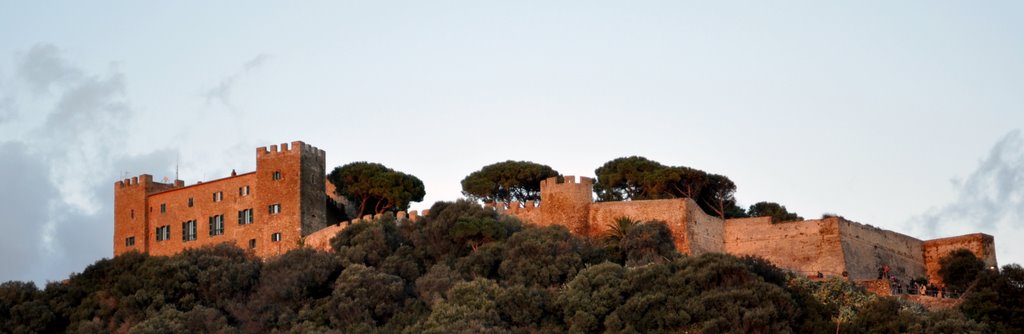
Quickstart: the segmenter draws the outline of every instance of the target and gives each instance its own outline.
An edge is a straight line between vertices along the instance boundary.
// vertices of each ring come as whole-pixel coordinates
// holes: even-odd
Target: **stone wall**
[[[662,200],[627,201],[617,202],[601,202],[595,203],[591,206],[589,216],[590,228],[590,235],[597,236],[603,236],[618,218],[626,217],[639,221],[659,220],[666,223],[672,233],[677,250],[684,253],[689,253],[689,248],[687,229],[687,204],[685,199],[666,199]]]
[[[713,252],[722,253],[726,252],[724,244],[725,237],[725,222],[720,218],[706,214],[694,200],[690,199],[685,199],[686,203],[686,229],[688,244],[688,254],[693,255],[698,255]]]
[[[942,285],[942,281],[938,273],[940,267],[939,262],[940,259],[958,249],[966,249],[971,251],[986,264],[986,268],[998,267],[995,253],[994,238],[990,235],[979,233],[924,241],[923,246],[923,261],[930,282],[938,285]]]
[[[332,251],[330,241],[340,232],[349,226],[380,218],[380,214],[373,217],[366,216],[348,221],[342,222],[328,226],[304,237],[301,244],[306,247],[321,251]],[[421,217],[416,210],[406,212],[397,212],[396,219],[401,222],[416,223]],[[429,210],[423,210],[423,216],[429,215]]]
[[[838,223],[846,268],[852,280],[859,280],[878,279],[878,269],[886,265],[890,267],[889,274],[895,276],[904,282],[926,276],[923,257],[922,241],[902,234],[862,224],[839,219]]]
[[[542,202],[541,207],[541,219],[535,224],[542,225],[560,225],[579,235],[593,236],[589,220],[589,210],[593,200],[593,179],[581,177],[578,184],[574,176],[565,176],[563,182],[559,182],[557,176],[542,181],[540,186]]]
[[[185,249],[226,242],[231,242],[243,249],[249,249],[246,241],[256,237],[260,234],[258,223],[264,223],[267,212],[255,209],[256,178],[254,173],[248,173],[148,195],[148,222],[150,226],[147,241],[149,255],[171,255]],[[209,217],[223,215],[223,234],[210,235]],[[196,221],[196,240],[183,240],[183,224],[189,221]],[[238,223],[238,211],[253,208],[255,223],[243,225]],[[156,240],[155,230],[166,225],[170,228],[170,238],[166,240]],[[239,189],[248,185],[250,190],[249,195],[241,196]],[[222,193],[221,200],[215,202],[213,197],[215,193]],[[188,206],[191,199],[192,205]]]
[[[156,255],[171,255],[188,248],[227,242],[252,251],[260,257],[276,256],[299,246],[303,236],[326,227],[326,187],[324,179],[325,152],[314,147],[298,141],[290,143],[257,148],[257,171],[220,179],[185,187],[182,181],[167,184],[152,182],[152,176],[146,175],[115,183],[114,255],[134,250]],[[223,216],[223,233],[211,234],[210,217]],[[187,222],[195,222],[195,239],[186,240],[184,231]],[[170,234],[166,240],[157,240],[156,229],[169,226]],[[252,210],[252,223],[242,224],[240,217],[242,210]],[[129,245],[128,240],[134,240],[134,245]]]
[[[820,273],[832,276],[840,276],[846,269],[841,240],[838,218],[772,224],[769,217],[729,219],[724,222],[724,249],[726,253],[742,256],[751,255],[763,257],[780,267],[790,269],[805,275]]]

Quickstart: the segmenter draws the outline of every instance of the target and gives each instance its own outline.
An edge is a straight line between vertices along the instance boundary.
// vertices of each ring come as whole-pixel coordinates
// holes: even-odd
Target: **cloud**
[[[957,197],[955,201],[927,212],[911,219],[911,227],[933,237],[976,232],[982,232],[995,235],[998,255],[1000,262],[1024,262],[1024,245],[1014,241],[1024,239],[1024,136],[1019,129],[1005,134],[991,149],[975,171],[962,180],[954,180],[953,183],[957,190]]]
[[[205,99],[208,105],[214,102],[219,102],[226,106],[231,107],[230,99],[233,88],[239,79],[254,70],[262,66],[269,59],[269,55],[262,53],[245,62],[240,70],[224,78],[214,87],[205,91],[202,95]]]
[[[49,180],[45,161],[39,157],[31,154],[25,144],[14,142],[0,143],[0,157],[0,175],[5,175],[4,188],[0,193],[0,207],[2,211],[3,233],[0,233],[0,268],[4,274],[0,280],[28,280],[37,277],[31,270],[40,263],[38,256],[46,250],[41,239],[45,225],[49,217],[48,199],[55,198],[57,194],[56,190]]]
[[[80,70],[70,66],[63,61],[59,55],[60,51],[56,46],[49,44],[40,44],[32,47],[30,50],[20,57],[17,74],[19,78],[24,80],[31,87],[33,92],[37,94],[48,93],[52,86],[73,81],[82,75]]]
[[[0,97],[0,124],[13,120],[16,116],[14,99],[8,95],[4,97]]]
[[[0,198],[0,228],[4,230],[0,238],[0,280],[33,280],[38,283],[65,278],[71,271],[79,271],[99,258],[112,256],[113,214],[113,185],[122,170],[159,172],[171,170],[176,152],[163,150],[135,156],[126,154],[121,150],[132,135],[129,126],[133,112],[125,94],[125,76],[113,67],[100,74],[85,70],[64,59],[58,48],[45,43],[17,56],[15,74],[11,84],[31,87],[31,94],[46,93],[49,98],[20,100],[30,105],[15,104],[9,95],[6,104],[15,113],[20,108],[37,112],[36,122],[21,118],[12,119],[10,126],[29,129],[25,136],[0,140],[0,173],[6,176]],[[5,106],[0,99],[0,111]]]

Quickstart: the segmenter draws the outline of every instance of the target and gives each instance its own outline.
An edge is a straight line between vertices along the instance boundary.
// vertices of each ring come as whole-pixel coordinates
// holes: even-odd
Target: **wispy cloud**
[[[968,233],[978,231],[996,235],[997,249],[1001,256],[1009,256],[999,260],[1004,263],[1008,260],[1014,262],[1024,261],[1024,244],[1015,241],[1024,239],[1024,136],[1019,129],[1006,134],[995,144],[973,172],[963,180],[954,180],[953,183],[957,190],[957,197],[954,202],[933,209],[912,219],[909,227],[929,236],[939,236]]]
[[[124,168],[155,171],[172,166],[174,151],[157,151],[139,156],[126,155],[121,149],[131,137],[129,122],[133,113],[126,96],[125,76],[114,67],[103,73],[92,73],[66,60],[60,49],[44,43],[16,56],[16,75],[8,81],[10,85],[28,87],[32,95],[45,95],[44,98],[23,98],[15,94],[0,100],[0,116],[4,107],[11,115],[31,110],[35,121],[18,117],[9,120],[7,126],[30,129],[21,137],[0,139],[0,173],[9,176],[0,195],[0,226],[5,232],[0,237],[0,281],[15,279],[41,281],[59,279],[100,258],[112,256],[110,240],[112,233],[113,182],[119,177],[117,170]]]
[[[202,96],[204,97],[208,105],[215,102],[219,102],[228,107],[232,107],[231,100],[232,90],[239,80],[251,72],[261,67],[270,58],[269,55],[262,53],[243,63],[242,68],[224,78],[215,86],[203,92]]]

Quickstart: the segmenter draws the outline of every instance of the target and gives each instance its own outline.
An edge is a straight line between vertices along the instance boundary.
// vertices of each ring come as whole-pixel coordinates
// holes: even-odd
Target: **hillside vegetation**
[[[987,285],[976,288],[985,299],[969,301],[970,312],[955,310],[928,312],[915,304],[868,294],[840,279],[813,282],[793,277],[764,260],[717,254],[686,256],[677,253],[664,223],[621,220],[607,237],[596,241],[579,237],[558,226],[542,227],[529,226],[471,202],[436,202],[429,216],[415,223],[389,217],[350,226],[332,240],[333,252],[299,249],[265,262],[233,246],[225,245],[189,250],[169,258],[132,253],[99,261],[63,282],[52,282],[40,291],[33,283],[10,282],[0,285],[0,332],[254,333],[369,332],[402,333],[633,333],[666,332],[720,333],[835,333],[838,326],[843,333],[909,332],[914,333],[971,333],[1020,331],[1020,279],[997,273],[981,273]]]

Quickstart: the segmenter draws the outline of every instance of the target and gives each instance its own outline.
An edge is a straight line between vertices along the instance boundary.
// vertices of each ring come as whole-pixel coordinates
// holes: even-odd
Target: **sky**
[[[829,213],[925,239],[977,232],[995,235],[999,264],[1024,262],[1024,171],[1024,3],[1017,1],[964,2],[960,1],[712,1],[366,1],[269,2],[265,1],[0,1],[0,203],[0,280],[58,281],[100,259],[112,257],[114,181],[147,173],[159,180],[177,175],[189,184],[255,169],[256,147],[301,140],[327,151],[327,169],[357,161],[377,162],[423,179],[428,195],[414,209],[428,208],[435,201],[460,199],[460,179],[485,165],[508,159],[544,163],[567,175],[593,176],[595,168],[615,158],[637,154],[668,165],[682,165],[729,176],[737,185],[740,206],[772,200],[809,219]]]

